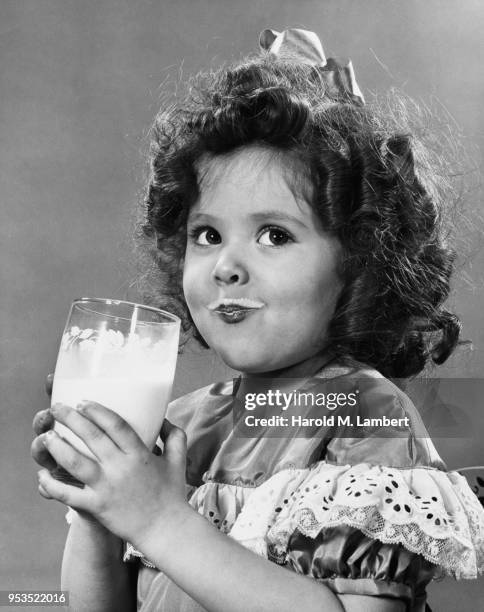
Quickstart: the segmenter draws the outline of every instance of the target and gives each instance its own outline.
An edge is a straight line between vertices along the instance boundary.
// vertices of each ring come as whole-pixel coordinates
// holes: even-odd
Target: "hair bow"
[[[341,97],[349,99],[354,103],[360,105],[364,105],[364,97],[356,81],[352,63],[349,59],[344,63],[332,58],[326,59],[320,39],[314,32],[294,28],[279,32],[269,29],[263,30],[260,35],[259,42],[261,48],[267,51],[274,57],[298,59],[302,63],[319,67],[323,76],[328,88],[328,94],[335,98]]]

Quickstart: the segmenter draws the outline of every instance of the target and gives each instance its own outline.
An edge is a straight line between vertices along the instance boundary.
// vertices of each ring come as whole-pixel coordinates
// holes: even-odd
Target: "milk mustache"
[[[156,342],[136,334],[130,334],[127,339],[120,331],[99,332],[87,329],[83,331],[75,327],[64,334],[56,366],[51,404],[62,403],[75,408],[83,400],[90,400],[106,406],[118,414],[132,426],[149,449],[153,448],[160,431],[170,397],[176,361],[178,338],[177,331],[167,327],[166,336]],[[60,423],[56,422],[54,429],[80,451],[89,456],[93,456],[87,446],[70,430]]]

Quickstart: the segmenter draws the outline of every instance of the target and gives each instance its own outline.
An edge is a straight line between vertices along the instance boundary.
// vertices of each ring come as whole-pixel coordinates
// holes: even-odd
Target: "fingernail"
[[[38,424],[39,426],[43,426],[49,423],[51,423],[54,418],[54,416],[50,408],[48,409],[46,409],[46,410],[39,419],[39,423]]]
[[[84,413],[86,412],[89,405],[89,403],[87,400],[83,400],[77,404],[77,407],[76,407],[79,412]]]

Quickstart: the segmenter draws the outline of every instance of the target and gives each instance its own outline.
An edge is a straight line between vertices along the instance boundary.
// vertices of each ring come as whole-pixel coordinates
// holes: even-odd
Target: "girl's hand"
[[[161,457],[155,456],[145,445],[129,424],[112,410],[92,402],[83,402],[76,410],[64,405],[58,404],[50,409],[55,419],[64,424],[83,440],[95,457],[87,457],[51,430],[44,434],[47,448],[54,460],[86,485],[82,489],[54,480],[47,469],[39,470],[39,483],[48,496],[92,516],[118,537],[131,541],[141,538],[144,530],[164,513],[177,512],[180,507],[185,505],[186,435],[182,430],[165,419],[161,432],[164,443],[164,451]]]
[[[38,464],[44,467],[48,470],[54,470],[57,466],[56,462],[47,449],[44,444],[44,434],[54,426],[54,419],[49,409],[45,409],[37,412],[34,417],[33,422],[33,427],[34,431],[37,435],[34,439],[31,446],[31,456]],[[50,398],[52,391],[53,373],[47,376],[45,386],[47,394]],[[45,492],[39,491],[46,497],[48,497]]]
[[[45,446],[44,442],[45,438],[44,434],[54,427],[55,420],[49,408],[38,411],[34,417],[32,427],[37,435],[34,439],[31,446],[31,457],[40,465],[51,471],[58,467],[56,462]],[[46,378],[45,389],[47,394],[50,398],[52,394],[53,381],[54,373],[49,373]],[[153,451],[156,455],[161,455],[161,449],[156,445]]]

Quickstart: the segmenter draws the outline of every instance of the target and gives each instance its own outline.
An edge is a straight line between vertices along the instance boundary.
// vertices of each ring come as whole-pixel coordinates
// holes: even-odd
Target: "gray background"
[[[264,28],[306,27],[320,33],[327,54],[351,56],[362,91],[383,91],[392,85],[428,103],[436,101],[448,110],[463,133],[476,166],[482,167],[484,98],[482,73],[484,4],[476,1],[304,0],[262,0],[258,2],[227,0],[172,1],[136,0],[0,0],[0,83],[1,327],[1,428],[0,589],[58,589],[62,549],[67,529],[62,505],[42,499],[36,489],[36,468],[29,456],[32,414],[48,404],[43,388],[45,375],[54,368],[58,342],[71,300],[81,295],[136,299],[130,257],[130,229],[137,195],[143,183],[147,131],[159,104],[163,81],[256,50],[259,31]],[[458,351],[439,372],[442,377],[482,377],[484,338],[482,319],[484,257],[479,238],[482,229],[477,218],[482,193],[476,188],[464,220],[457,225],[463,251],[449,304],[463,320],[463,337],[474,340],[473,352]],[[210,354],[190,349],[179,361],[174,397],[231,373]],[[483,580],[456,584],[453,580],[431,585],[430,603],[438,610],[473,610],[484,594]],[[483,463],[480,440],[484,428],[480,405],[475,405],[475,433],[464,439],[435,441],[449,467]]]

